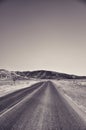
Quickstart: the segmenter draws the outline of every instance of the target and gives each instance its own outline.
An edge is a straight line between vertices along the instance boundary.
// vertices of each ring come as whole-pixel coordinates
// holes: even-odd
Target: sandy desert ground
[[[71,103],[73,108],[73,105],[75,110],[76,108],[76,110],[80,115],[80,112],[81,112],[81,116],[84,117],[85,121],[86,119],[86,80],[84,79],[80,80],[63,80],[55,81],[57,80],[53,81],[56,85],[57,87],[60,91],[61,92],[62,92],[65,97],[70,103],[70,105]],[[79,109],[77,110],[78,107]],[[82,110],[80,111],[78,110]]]
[[[0,97],[4,96],[15,91],[23,88],[30,87],[31,85],[36,83],[40,81],[37,80],[25,80],[21,81],[15,81],[17,82],[9,81],[0,81]]]

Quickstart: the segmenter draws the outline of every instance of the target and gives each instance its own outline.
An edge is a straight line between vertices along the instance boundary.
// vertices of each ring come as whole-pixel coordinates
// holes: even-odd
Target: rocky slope
[[[2,69],[0,71],[0,80],[14,80],[15,82],[15,80],[30,79],[58,79],[56,80],[63,79],[84,79],[82,78],[86,79],[86,76],[81,76],[71,75],[63,73],[54,72],[52,71],[41,70],[35,71],[22,71],[24,72],[16,71],[9,71]]]

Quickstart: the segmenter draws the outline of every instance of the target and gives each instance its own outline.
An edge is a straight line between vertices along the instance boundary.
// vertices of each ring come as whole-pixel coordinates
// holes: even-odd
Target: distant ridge
[[[0,69],[0,80],[19,80],[28,79],[26,80],[31,79],[54,79],[58,80],[63,79],[86,79],[86,76],[81,76],[73,75],[62,73],[51,71],[42,70],[32,71],[8,71],[4,69]]]

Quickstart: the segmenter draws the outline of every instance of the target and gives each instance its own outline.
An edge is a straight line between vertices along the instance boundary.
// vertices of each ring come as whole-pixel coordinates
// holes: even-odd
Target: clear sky
[[[58,72],[62,72],[71,74],[86,75],[86,4],[85,0],[0,0],[0,67],[1,69],[14,70],[42,70],[44,69],[49,70],[53,70]]]

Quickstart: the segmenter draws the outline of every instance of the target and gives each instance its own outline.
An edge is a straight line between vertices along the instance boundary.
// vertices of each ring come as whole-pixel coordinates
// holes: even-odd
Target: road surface
[[[49,81],[45,82],[41,82],[36,84],[29,88],[23,89],[14,93],[8,95],[2,98],[0,98],[0,130],[86,130],[86,125],[85,123],[74,110],[68,103],[55,87],[53,83]]]

